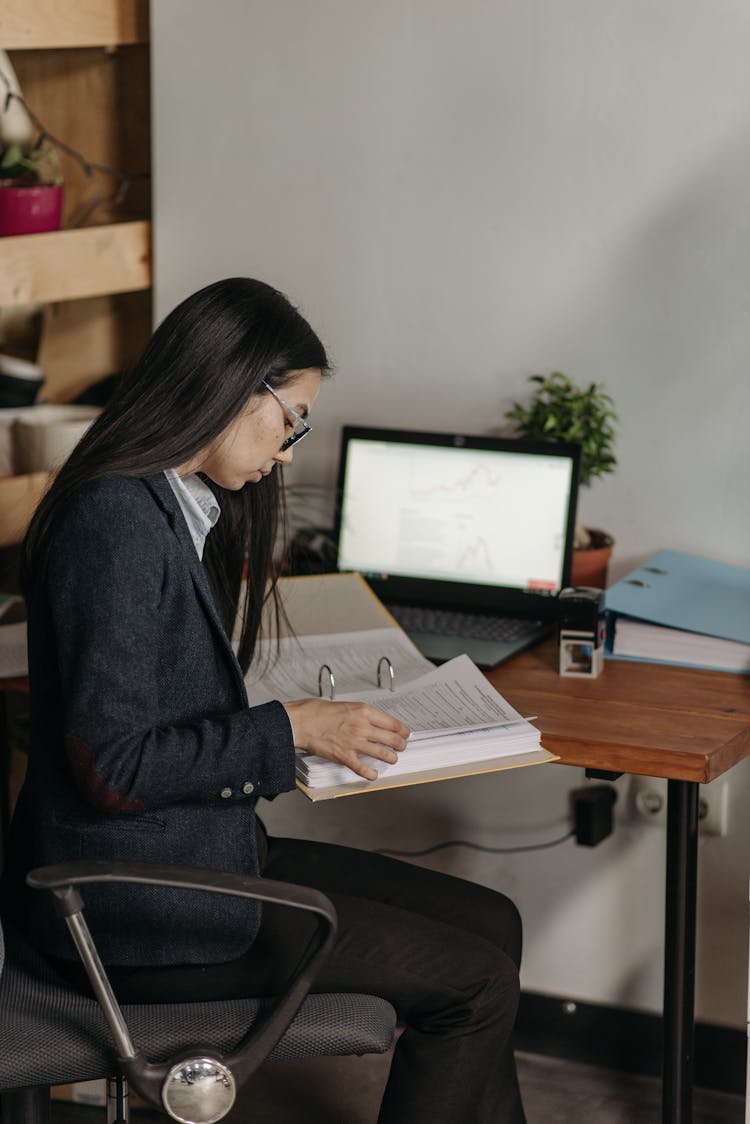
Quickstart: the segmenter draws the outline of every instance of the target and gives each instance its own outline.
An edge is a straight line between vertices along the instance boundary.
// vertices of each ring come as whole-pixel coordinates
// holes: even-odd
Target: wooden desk
[[[668,778],[665,938],[663,1088],[662,1118],[665,1124],[690,1124],[692,1115],[695,948],[699,784],[713,781],[750,754],[750,676],[610,660],[598,680],[559,677],[556,643],[549,641],[489,673],[490,682],[522,713],[539,715],[543,745],[565,763],[613,773],[623,772]]]

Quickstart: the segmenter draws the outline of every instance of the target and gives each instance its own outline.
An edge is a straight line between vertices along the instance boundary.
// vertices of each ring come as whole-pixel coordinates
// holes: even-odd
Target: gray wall
[[[659,548],[684,549],[746,566],[750,556],[747,437],[750,268],[750,68],[746,65],[750,10],[741,0],[453,0],[316,0],[153,0],[156,302],[158,318],[199,284],[235,273],[262,277],[286,291],[323,335],[338,369],[314,412],[316,433],[299,451],[292,478],[332,484],[339,426],[346,421],[484,432],[498,425],[531,373],[562,369],[579,379],[605,382],[621,414],[618,472],[582,496],[583,519],[616,535],[615,578]],[[437,865],[507,890],[520,904],[527,930],[525,988],[654,1010],[660,1008],[664,832],[631,817],[628,778],[619,781],[618,829],[606,843],[590,852],[571,845],[516,857],[445,852]],[[547,767],[311,807],[294,794],[276,801],[266,816],[274,829],[377,846],[419,846],[458,836],[501,846],[555,838],[567,825],[567,792],[581,781],[581,771]],[[701,843],[698,1008],[700,1018],[741,1027],[745,1010],[750,763],[735,770],[730,787],[730,835]]]

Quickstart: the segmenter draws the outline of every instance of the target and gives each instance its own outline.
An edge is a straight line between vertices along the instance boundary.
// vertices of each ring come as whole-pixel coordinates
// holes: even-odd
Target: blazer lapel
[[[162,473],[155,476],[144,478],[144,482],[158,502],[183,549],[187,563],[197,594],[216,633],[220,645],[228,657],[244,701],[247,706],[247,695],[244,680],[234,651],[219,614],[208,574],[197,553],[184,517],[176,497],[167,479]]]

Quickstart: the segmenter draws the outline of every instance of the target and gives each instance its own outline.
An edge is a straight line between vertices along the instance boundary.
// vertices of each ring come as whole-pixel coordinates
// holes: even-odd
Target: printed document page
[[[371,691],[356,697],[390,714],[411,727],[415,741],[438,731],[443,734],[464,732],[473,729],[507,724],[522,720],[522,716],[496,691],[467,655],[461,655],[428,672],[402,689],[391,692]]]
[[[407,683],[433,669],[434,665],[421,654],[401,630],[394,626],[357,632],[307,636],[300,640],[295,637],[281,637],[278,648],[275,640],[262,642],[245,678],[250,704],[255,705],[275,699],[283,701],[308,697],[318,697],[319,672],[323,664],[328,667],[333,678],[336,700],[345,695],[360,697],[378,689],[378,664],[384,656],[393,668],[395,686]],[[331,694],[329,676],[326,671],[322,677],[323,695],[328,698]],[[385,689],[391,681],[385,662],[381,670],[381,681]]]
[[[277,659],[275,641],[265,642],[245,677],[251,706],[275,699],[282,700],[319,696],[318,684],[321,666],[325,665],[333,675],[336,700],[368,702],[402,721],[412,729],[415,739],[439,731],[445,734],[518,721],[522,718],[493,687],[467,656],[459,656],[436,668],[420,654],[399,629],[383,629],[357,633],[304,637],[304,645],[294,638],[282,638]],[[394,671],[394,690],[390,690],[390,679],[386,669],[382,668],[381,687],[377,687],[379,660],[387,658]],[[321,679],[324,697],[330,697],[329,675],[325,671]]]

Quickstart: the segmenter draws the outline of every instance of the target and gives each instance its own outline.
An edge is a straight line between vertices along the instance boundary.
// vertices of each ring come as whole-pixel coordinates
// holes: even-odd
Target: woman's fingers
[[[403,723],[379,710],[366,704],[350,704],[356,708],[355,713],[356,719],[362,722],[366,738],[379,745],[389,747],[395,751],[400,752],[405,746],[411,731]]]
[[[366,780],[377,780],[379,773],[371,766],[366,764],[356,753],[352,753],[347,760],[342,760],[337,763],[347,766],[352,772]]]
[[[333,702],[326,700],[307,699],[284,703],[293,728],[295,746],[337,763],[345,765],[358,775],[371,780],[377,778],[377,771],[361,757],[365,756],[393,764],[398,760],[398,754],[405,746],[410,734],[409,728],[398,720],[364,703]]]

